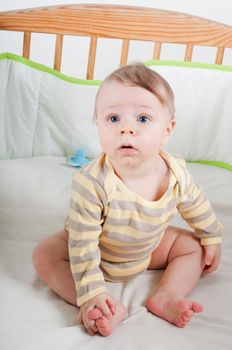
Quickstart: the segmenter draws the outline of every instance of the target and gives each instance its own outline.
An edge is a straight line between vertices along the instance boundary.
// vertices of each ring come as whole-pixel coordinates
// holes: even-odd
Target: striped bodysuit
[[[170,224],[175,215],[179,212],[182,217],[192,228],[196,237],[200,239],[202,245],[220,243],[222,226],[217,220],[210,204],[206,196],[195,182],[186,167],[184,160],[175,157],[163,151],[160,154],[169,166],[170,170],[169,186],[167,190],[159,200],[151,201],[145,199],[131,191],[117,176],[107,156],[103,154],[98,158],[73,176],[71,200],[69,217],[66,222],[65,228],[69,231],[69,252],[71,268],[77,292],[77,302],[79,306],[100,293],[106,292],[105,281],[125,281],[146,270],[149,265],[152,251],[157,247],[166,229]]]

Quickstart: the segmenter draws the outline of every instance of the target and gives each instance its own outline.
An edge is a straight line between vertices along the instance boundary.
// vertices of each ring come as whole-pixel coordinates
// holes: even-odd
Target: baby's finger
[[[87,331],[90,335],[94,335],[98,330],[98,329],[95,325],[89,326],[87,321],[86,323],[84,322],[85,327]]]
[[[96,326],[95,325],[95,321],[90,319],[88,316],[88,312],[91,310],[85,310],[87,311],[83,312],[83,321],[85,326],[88,331],[91,329],[92,331],[96,332],[97,330]]]
[[[87,330],[88,334],[94,336],[92,335],[96,335],[94,334],[98,331],[91,328],[88,328]]]
[[[95,308],[93,309],[89,311],[88,310],[87,317],[91,320],[95,320],[100,318],[104,315],[103,314],[98,308]]]
[[[214,272],[217,269],[219,262],[217,259],[213,259],[212,263],[210,265],[206,265],[204,271],[203,269],[203,274],[206,274]]]
[[[106,301],[109,307],[112,314],[115,315],[116,313],[116,304],[113,299],[109,298],[106,300]]]
[[[104,316],[108,319],[111,319],[112,317],[112,313],[110,309],[106,300],[104,301],[99,302],[98,307],[102,312]]]
[[[219,261],[216,259],[215,258],[212,262],[211,266],[209,268],[209,272],[214,272],[217,268],[219,264]]]
[[[205,258],[205,263],[207,266],[211,266],[214,256],[212,252],[208,251],[206,251]]]

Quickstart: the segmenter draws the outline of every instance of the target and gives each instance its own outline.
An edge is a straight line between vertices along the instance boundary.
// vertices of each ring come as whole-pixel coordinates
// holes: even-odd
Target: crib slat
[[[87,76],[86,74],[87,79],[93,79],[94,74],[95,62],[96,57],[97,41],[97,37],[91,37],[90,44],[89,56],[88,61]]]
[[[159,60],[160,58],[161,52],[161,48],[162,44],[160,42],[156,42],[154,48],[153,55],[153,59],[155,60]]]
[[[54,65],[54,69],[60,71],[61,65],[62,50],[63,42],[63,35],[61,34],[57,34],[56,37],[56,43],[55,52]]]
[[[185,56],[184,60],[186,61],[190,61],[192,60],[193,48],[194,46],[190,44],[188,44],[187,46],[186,44]]]
[[[30,50],[31,36],[31,32],[24,32],[23,50],[23,57],[28,58],[29,60],[30,54]]]
[[[129,49],[130,40],[126,39],[124,41],[123,39],[122,45],[121,56],[120,63],[120,67],[121,67],[127,64],[128,55]]]
[[[223,47],[218,47],[216,57],[215,63],[218,64],[222,64],[224,55],[225,48]]]

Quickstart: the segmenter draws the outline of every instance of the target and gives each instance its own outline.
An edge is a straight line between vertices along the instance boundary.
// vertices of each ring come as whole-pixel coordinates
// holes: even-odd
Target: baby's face
[[[174,120],[171,119],[167,108],[162,105],[155,95],[143,88],[136,86],[130,86],[115,81],[111,81],[105,83],[102,87],[99,94],[96,106],[96,122],[101,144],[104,151],[114,163],[126,166],[132,166],[141,165],[141,162],[149,160],[157,156],[162,145],[166,144],[168,138],[171,133],[174,126]]]

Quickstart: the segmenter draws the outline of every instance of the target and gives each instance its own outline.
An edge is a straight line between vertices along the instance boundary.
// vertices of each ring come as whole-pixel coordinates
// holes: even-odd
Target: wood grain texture
[[[28,9],[16,11],[0,12],[0,29],[19,31],[62,34],[109,38],[118,38],[132,40],[143,40],[157,42],[224,47],[232,47],[232,27],[226,25],[202,18],[182,13],[149,8],[115,5],[87,5],[76,4],[72,5],[54,6],[40,8]]]
[[[54,59],[54,69],[60,71],[61,65],[63,39],[64,35],[82,36],[86,36],[90,37],[90,44],[86,78],[89,79],[94,79],[94,73],[98,38],[122,39],[122,47],[120,61],[120,66],[127,64],[130,41],[133,40],[149,41],[154,42],[153,59],[160,59],[163,44],[184,44],[186,48],[183,60],[188,61],[192,61],[193,50],[195,46],[209,46],[217,48],[215,63],[222,64],[225,50],[227,48],[232,48],[232,26],[225,25],[221,23],[187,14],[177,12],[140,7],[117,5],[95,5],[74,4],[70,5],[51,6],[13,11],[0,12],[0,30],[7,30],[24,32],[24,40],[22,54],[25,58],[30,58],[31,33],[44,33],[56,35],[56,45]]]

